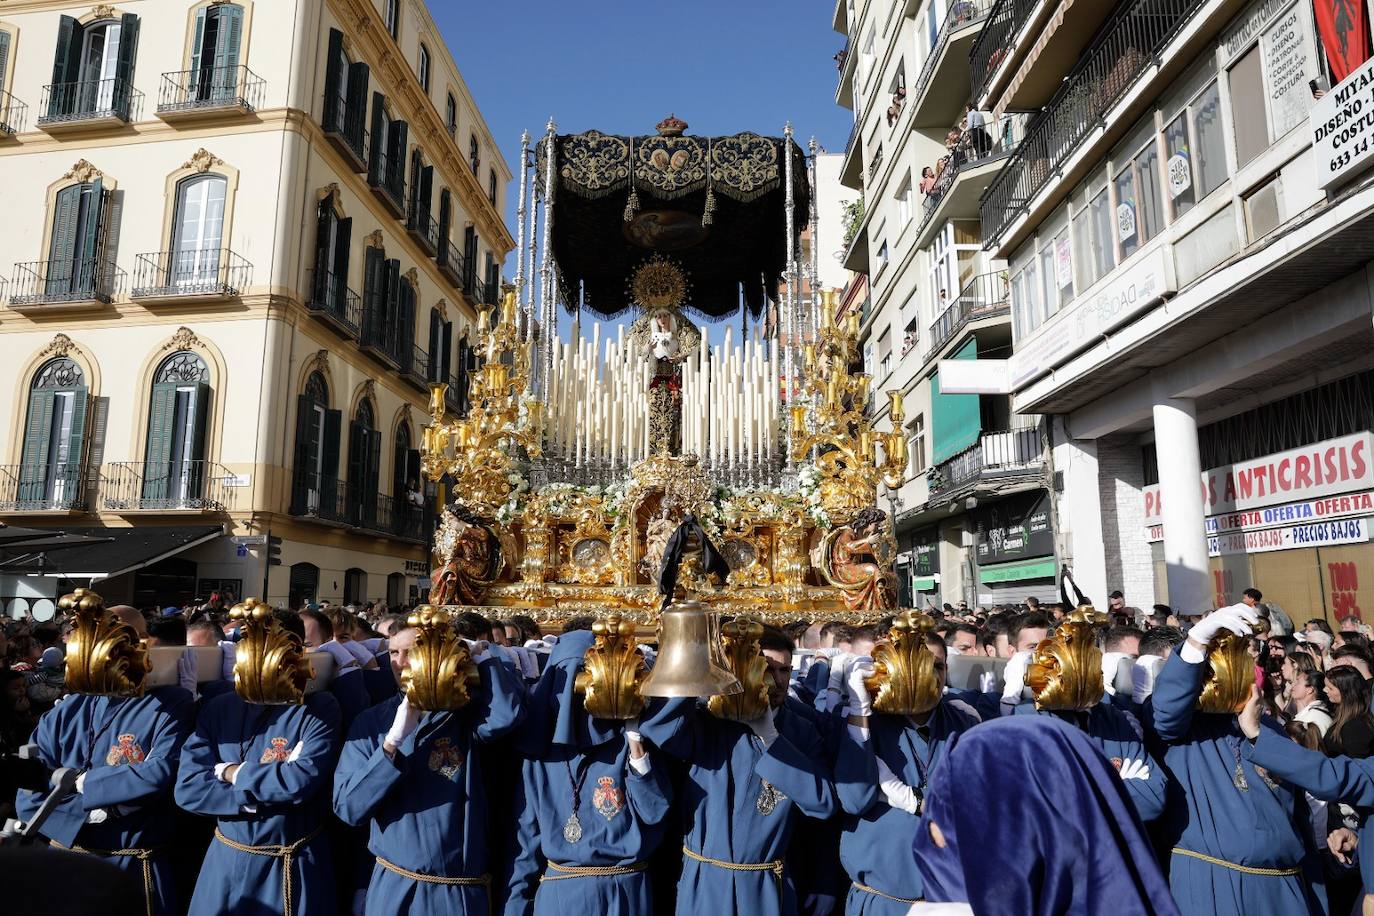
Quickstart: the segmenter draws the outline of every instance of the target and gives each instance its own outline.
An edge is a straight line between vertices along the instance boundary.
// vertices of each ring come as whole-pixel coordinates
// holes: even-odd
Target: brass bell
[[[738,678],[720,663],[720,649],[717,617],[699,602],[687,600],[673,603],[661,613],[659,628],[659,649],[655,665],[641,686],[643,696],[670,697],[708,697],[714,695],[731,695],[741,693],[743,688]]]

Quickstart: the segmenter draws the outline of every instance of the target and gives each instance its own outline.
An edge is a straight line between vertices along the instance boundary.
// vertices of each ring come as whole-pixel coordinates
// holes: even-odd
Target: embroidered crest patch
[[[283,737],[275,737],[270,740],[270,746],[263,753],[260,759],[260,763],[280,763],[289,761],[290,752],[287,739]]]
[[[601,777],[598,781],[598,785],[593,794],[593,804],[595,809],[608,820],[612,819],[624,808],[624,798],[623,791],[617,787],[611,777]]]
[[[136,740],[136,736],[132,734],[120,734],[117,739],[117,743],[112,745],[106,758],[106,764],[111,766],[139,764],[144,761],[145,755],[143,750]]]
[[[429,768],[451,781],[457,774],[465,760],[464,754],[460,748],[453,746],[450,738],[445,737],[436,740],[431,750],[428,761]]]
[[[1115,768],[1119,771],[1121,768],[1123,763],[1123,759],[1119,757],[1113,757],[1109,760]]]

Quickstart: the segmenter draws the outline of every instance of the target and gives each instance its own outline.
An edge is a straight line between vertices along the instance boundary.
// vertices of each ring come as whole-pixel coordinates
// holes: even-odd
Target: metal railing
[[[933,47],[927,56],[915,84],[915,92],[908,97],[918,100],[923,97],[934,74],[938,61],[942,56],[953,31],[966,27],[987,17],[996,4],[996,0],[951,0],[945,18]]]
[[[989,241],[999,236],[1058,172],[1059,168],[1093,130],[1103,125],[1106,114],[1149,67],[1184,25],[1205,5],[1206,0],[1132,0],[1113,15],[1029,129],[1023,142],[989,186],[981,202],[982,235]]]
[[[123,285],[125,274],[110,260],[100,257],[90,258],[45,260],[15,264],[12,278],[11,307],[91,301],[109,303]]]
[[[348,496],[344,482],[335,477],[297,468],[293,475],[292,498],[288,513],[294,516],[313,518],[333,522],[345,522],[348,515]]]
[[[467,273],[465,258],[459,248],[450,239],[441,239],[436,254],[436,262],[442,273],[456,286],[463,286],[465,277]]]
[[[377,179],[375,183],[368,179],[373,188],[383,192],[399,213],[404,213],[406,207],[404,162],[391,162],[385,149],[372,152],[375,163],[369,161],[369,169],[375,168]]]
[[[1029,116],[1025,113],[1010,113],[993,122],[979,134],[977,130],[964,130],[937,165],[938,173],[934,186],[925,193],[923,201],[922,229],[931,218],[965,166],[976,164],[1010,153],[1019,143]]]
[[[971,96],[975,99],[981,98],[995,74],[1010,52],[1012,40],[1015,34],[1027,20],[1032,9],[1043,0],[997,0],[989,14],[986,22],[970,52],[970,78],[972,90]]]
[[[360,335],[363,318],[362,298],[347,286],[343,279],[330,271],[313,271],[311,282],[311,295],[306,307],[312,312],[324,314],[339,325],[355,339]]]
[[[0,89],[0,134],[11,135],[24,131],[27,123],[28,106],[7,91]]]
[[[1009,286],[1004,272],[998,271],[975,276],[963,288],[956,299],[948,305],[939,317],[930,327],[930,352],[932,356],[937,351],[971,321],[1006,314],[1009,310]]]
[[[246,113],[260,109],[265,95],[265,81],[243,65],[232,67],[204,68],[162,74],[157,111],[161,113],[179,112],[206,109],[238,108]]]
[[[408,208],[406,225],[407,229],[429,255],[436,256],[440,248],[439,226],[438,221],[434,219],[428,206],[417,205],[413,202]]]
[[[130,81],[122,78],[105,79],[49,84],[44,86],[41,107],[43,113],[38,120],[39,125],[66,123],[107,118],[117,118],[124,121],[137,120],[142,108],[143,94],[134,89]]]
[[[253,265],[228,248],[212,248],[165,251],[136,255],[134,284],[131,295],[134,299],[193,297],[235,297],[247,289]]]
[[[397,323],[389,318],[385,311],[373,305],[364,304],[362,311],[362,321],[359,340],[361,346],[379,356],[394,368],[400,369],[403,353]]]
[[[468,407],[466,393],[461,384],[462,380],[460,373],[452,373],[447,380],[448,386],[445,393],[445,403],[448,410],[460,416],[466,414]]]
[[[20,512],[33,511],[83,511],[87,508],[88,470],[84,463],[75,462],[61,463],[27,462],[22,464],[0,466],[0,511]]]
[[[369,524],[362,526],[373,530],[391,534],[403,539],[421,541],[426,539],[426,513],[424,507],[411,504],[405,497],[395,497],[378,494],[376,498],[376,509]]]
[[[102,484],[103,505],[106,510],[195,510],[213,512],[227,511],[232,508],[235,476],[220,464],[197,460],[193,461],[144,462],[122,462],[108,465]]]
[[[429,354],[420,346],[413,344],[407,347],[402,343],[399,354],[399,370],[403,377],[422,388],[426,388],[428,384],[429,362]]]
[[[981,433],[978,442],[932,469],[932,493],[946,492],[982,477],[1027,472],[1040,473],[1044,466],[1044,456],[1039,425],[1017,429]]]

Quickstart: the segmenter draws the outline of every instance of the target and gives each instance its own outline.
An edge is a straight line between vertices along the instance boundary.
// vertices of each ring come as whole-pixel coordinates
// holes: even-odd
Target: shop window
[[[1229,86],[1237,165],[1242,168],[1265,150],[1270,144],[1260,46],[1256,44],[1229,71]]]

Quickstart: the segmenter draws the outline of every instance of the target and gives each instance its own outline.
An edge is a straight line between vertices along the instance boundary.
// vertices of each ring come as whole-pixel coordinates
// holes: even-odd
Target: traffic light
[[[276,536],[269,534],[267,537],[267,564],[270,566],[279,566],[282,564],[281,555],[281,547],[283,540],[280,536]]]

